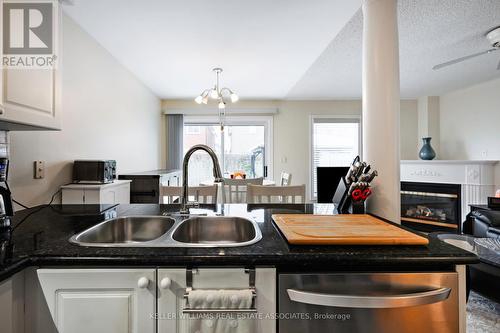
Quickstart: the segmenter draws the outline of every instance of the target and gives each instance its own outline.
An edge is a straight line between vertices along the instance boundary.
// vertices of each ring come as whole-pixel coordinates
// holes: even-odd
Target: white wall
[[[292,183],[297,184],[307,184],[307,196],[310,192],[309,185],[310,161],[309,154],[310,144],[310,115],[361,115],[362,104],[360,100],[338,101],[242,101],[230,106],[234,108],[256,109],[263,108],[276,108],[280,111],[274,116],[273,127],[273,147],[274,151],[273,162],[273,172],[276,178],[283,170],[292,173]],[[417,123],[417,100],[407,100],[401,102],[401,138],[402,159],[410,159],[410,156],[416,156],[417,148],[417,136],[416,127],[410,125]],[[203,109],[193,101],[181,100],[163,100],[162,109],[200,109],[201,114]]]
[[[436,153],[436,159],[440,159],[440,129],[439,100],[439,96],[423,96],[418,99],[418,119],[417,124],[412,126],[417,126],[418,138],[419,141],[418,150],[422,149],[423,143],[422,138],[431,137],[431,145]],[[420,157],[416,156],[416,160]]]
[[[484,160],[500,160],[500,79],[496,79],[440,96],[440,136],[441,145],[440,149],[441,159]],[[500,167],[497,166],[496,183],[500,185]]]
[[[416,125],[418,122],[418,104],[416,100],[405,100],[401,102],[400,113],[400,159],[405,160],[418,159],[419,145],[418,132],[417,134],[418,129]]]
[[[282,170],[292,174],[292,182],[295,184],[306,184],[306,195],[308,198],[311,192],[309,181],[310,181],[310,150],[311,146],[310,129],[310,115],[361,115],[361,101],[341,101],[331,102],[321,101],[317,102],[297,101],[281,102],[279,108],[279,112],[274,118],[274,175],[279,176]]]
[[[117,159],[118,173],[155,169],[161,166],[163,154],[160,100],[143,84],[119,63],[114,58],[65,14],[63,21],[63,76],[62,80],[63,90],[63,129],[59,132],[10,132],[10,156],[11,162],[10,183],[15,199],[27,205],[45,204],[59,187],[71,180],[71,162],[76,159]],[[46,162],[45,178],[41,180],[33,179],[33,160],[41,160]]]
[[[442,159],[493,159],[500,160],[500,79],[497,79],[456,91],[440,96],[441,149]]]

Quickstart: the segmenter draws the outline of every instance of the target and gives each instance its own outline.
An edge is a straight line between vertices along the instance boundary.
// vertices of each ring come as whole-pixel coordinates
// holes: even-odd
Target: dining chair
[[[285,186],[265,186],[255,185],[249,184],[247,188],[247,193],[248,203],[305,203],[305,185]]]
[[[287,186],[291,185],[291,177],[292,177],[291,173],[283,172],[281,172],[280,179],[280,186]]]
[[[246,194],[248,185],[263,185],[263,178],[245,179],[237,179],[223,178],[223,189],[222,193],[223,195],[224,203],[247,203],[247,198]]]
[[[211,186],[192,186],[188,188],[188,193],[189,201],[195,201],[201,204],[217,204],[217,185],[213,185]],[[183,187],[167,186],[160,186],[160,203],[170,204],[174,203],[179,202],[182,195]]]

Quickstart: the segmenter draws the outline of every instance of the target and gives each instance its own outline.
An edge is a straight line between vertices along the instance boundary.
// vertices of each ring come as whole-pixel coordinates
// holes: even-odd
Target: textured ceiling
[[[230,87],[244,98],[283,98],[361,6],[361,0],[143,0],[76,0],[74,6],[65,6],[65,12],[79,24],[119,61],[162,98],[193,98],[207,88],[213,85],[214,77],[211,70],[215,67],[223,67],[222,85]]]
[[[362,14],[360,8],[361,0],[230,0],[76,0],[74,6],[65,6],[65,11],[115,57],[158,95],[163,98],[192,98],[213,83],[212,67],[223,66],[222,84],[236,90],[243,99],[348,99],[361,97]],[[500,56],[500,52],[495,52],[436,71],[431,70],[434,65],[459,57],[490,48],[484,34],[500,24],[500,0],[398,0],[399,17],[401,96],[407,98],[429,95],[437,95],[498,77],[500,73],[496,69]]]
[[[500,0],[399,0],[400,67],[401,87],[401,97],[408,98],[429,95],[437,95],[481,82],[500,77],[500,71],[495,69],[500,59],[500,52],[495,52],[435,71],[431,70],[434,65],[456,58],[488,49],[490,45],[484,36],[486,32],[500,25]],[[361,81],[362,13],[359,11],[330,44],[287,95],[288,99],[336,99],[359,98],[361,94]]]

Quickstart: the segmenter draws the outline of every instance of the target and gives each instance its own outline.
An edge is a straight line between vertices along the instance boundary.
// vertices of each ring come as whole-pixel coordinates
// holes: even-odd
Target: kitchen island
[[[201,265],[205,266],[228,265],[271,265],[282,271],[302,269],[307,270],[318,268],[329,271],[374,270],[386,271],[397,270],[445,270],[457,265],[473,263],[478,260],[473,254],[443,242],[434,237],[430,237],[428,246],[290,246],[273,224],[271,215],[281,213],[327,214],[333,212],[333,207],[318,204],[248,205],[233,204],[225,206],[224,214],[250,217],[257,221],[262,233],[262,239],[257,243],[244,247],[222,248],[122,248],[83,247],[72,244],[68,241],[73,235],[112,217],[144,215],[160,215],[178,210],[178,205],[132,204],[113,207],[86,205],[78,206],[70,205],[35,208],[18,212],[12,222],[14,228],[8,248],[12,249],[11,253],[4,254],[5,260],[0,269],[0,278],[3,279],[24,268],[34,265],[40,266],[47,265],[91,265],[119,266],[124,265]]]
[[[386,277],[396,273],[401,275],[418,274],[437,284],[437,280],[431,276],[455,274],[455,282],[451,296],[457,304],[460,297],[461,314],[465,304],[464,265],[477,262],[475,255],[445,243],[431,236],[427,246],[290,246],[272,222],[272,214],[333,214],[333,207],[328,205],[298,204],[266,205],[243,205],[235,204],[215,207],[218,214],[246,217],[256,221],[263,238],[254,244],[242,247],[191,248],[177,247],[93,247],[79,246],[68,241],[72,236],[108,219],[127,216],[155,216],[175,213],[179,209],[178,205],[134,204],[113,207],[57,205],[18,212],[13,221],[13,230],[10,235],[4,235],[4,250],[0,278],[6,280],[26,271],[38,272],[47,302],[52,294],[60,297],[58,290],[73,287],[77,290],[96,289],[88,281],[101,281],[110,288],[119,281],[138,281],[131,284],[137,296],[143,286],[153,294],[161,297],[163,285],[169,289],[175,278],[184,289],[189,280],[186,272],[199,269],[202,274],[216,274],[210,269],[227,270],[224,275],[211,279],[219,283],[239,269],[243,272],[257,268],[257,293],[262,300],[258,306],[275,304],[280,279],[298,274],[331,274],[341,276],[362,276],[375,273]],[[159,298],[151,308],[167,308],[181,302],[163,301]],[[214,214],[211,205],[192,212]],[[424,316],[432,316],[437,311],[433,310],[422,316],[423,322],[435,320]],[[167,327],[172,322],[159,320],[157,325]],[[442,332],[452,332],[458,325],[458,318],[455,324]],[[239,278],[243,283],[248,285],[248,278]],[[156,292],[156,285],[147,281],[156,281],[160,287]],[[151,323],[147,320],[142,327],[150,327]],[[53,316],[56,309],[49,306]],[[62,300],[53,299],[55,305]],[[268,332],[268,327],[260,329]],[[68,281],[75,281],[72,286]],[[310,279],[309,275],[303,279]]]

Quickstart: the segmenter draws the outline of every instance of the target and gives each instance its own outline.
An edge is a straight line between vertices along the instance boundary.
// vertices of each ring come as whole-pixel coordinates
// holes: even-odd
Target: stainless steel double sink
[[[241,217],[219,216],[196,216],[185,218],[178,218],[166,216],[125,216],[104,221],[70,238],[70,242],[81,246],[102,247],[239,247],[253,244],[259,241],[262,237],[261,231],[255,221]]]

